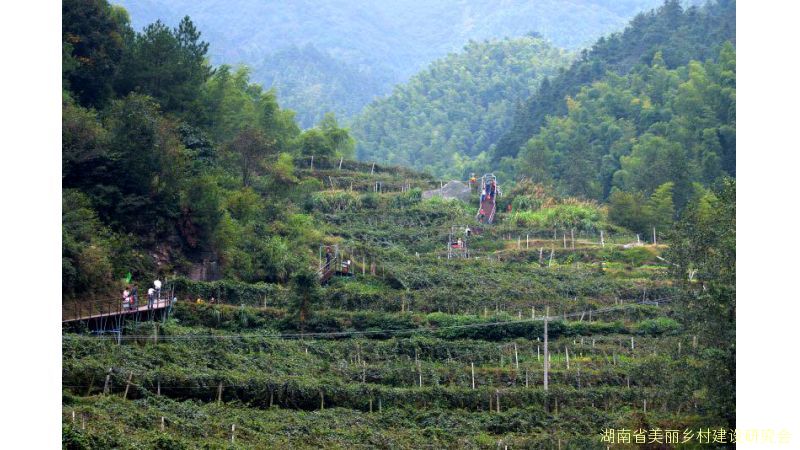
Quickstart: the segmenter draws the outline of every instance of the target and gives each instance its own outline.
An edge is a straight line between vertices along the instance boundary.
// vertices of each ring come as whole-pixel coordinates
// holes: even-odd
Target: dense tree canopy
[[[470,160],[484,158],[505,129],[509,126],[515,102],[524,99],[532,93],[544,77],[552,75],[567,62],[566,54],[539,38],[524,37],[497,41],[472,42],[460,53],[453,54],[432,64],[428,69],[412,78],[408,83],[398,86],[391,95],[368,106],[354,121],[353,132],[358,142],[357,155],[360,159],[406,165],[419,169],[429,170],[439,175],[459,176],[475,166]]]
[[[552,79],[544,82],[537,92],[516,110],[512,126],[499,141],[491,159],[497,161],[508,156],[515,156],[526,142],[545,124],[548,116],[562,116],[568,112],[564,99],[569,96],[575,96],[581,88],[605,77],[608,72],[624,75],[639,64],[651,62],[658,51],[666,68],[671,69],[687,64],[692,59],[700,61],[715,57],[725,42],[735,42],[735,0],[718,0],[701,7],[683,8],[678,0],[669,0],[657,10],[637,15],[624,31],[600,39],[565,71]]]
[[[296,111],[299,126],[308,128],[319,122],[326,112],[334,112],[345,124],[374,99],[390,94],[395,84],[405,82],[433,61],[458,50],[470,39],[483,40],[520,36],[535,30],[558,47],[574,49],[587,45],[599,37],[622,27],[636,13],[659,5],[663,0],[537,0],[506,0],[502,2],[465,2],[461,0],[407,0],[356,2],[348,0],[328,0],[277,2],[254,0],[181,0],[159,1],[119,0],[120,4],[129,9],[137,30],[156,20],[176,24],[186,13],[192,16],[213,43],[209,53],[213,64],[244,63],[253,68],[252,79],[268,88],[274,88],[283,105]]]
[[[624,77],[611,73],[605,78],[581,89],[575,97],[566,99],[567,115],[549,117],[545,125],[523,147],[512,169],[536,181],[554,185],[560,193],[603,201],[609,200],[612,206],[612,217],[618,217],[621,224],[636,230],[668,226],[663,210],[679,211],[686,205],[694,190],[694,183],[708,186],[723,175],[735,176],[735,52],[731,44],[723,46],[716,58],[703,63],[695,61],[675,69],[666,68],[659,52],[655,55],[651,65],[638,67]],[[662,211],[649,219],[644,201],[651,195],[659,198],[650,200],[662,205],[654,210]],[[673,204],[669,209],[665,204],[668,197]]]
[[[64,89],[62,105],[62,178],[64,202],[62,262],[65,296],[100,295],[116,287],[114,281],[129,271],[137,277],[170,267],[187,273],[191,265],[205,260],[218,261],[223,276],[248,281],[287,281],[297,268],[305,268],[319,237],[315,224],[298,212],[303,208],[288,200],[297,179],[293,176],[295,155],[352,155],[354,142],[332,115],[324,116],[317,127],[301,133],[293,112],[280,107],[274,91],[266,91],[251,82],[249,69],[224,66],[212,70],[207,58],[208,46],[189,17],[184,17],[174,29],[158,21],[135,33],[129,26],[126,11],[102,1],[70,1],[63,4]],[[270,198],[274,206],[264,207],[263,198]],[[276,215],[277,204],[284,205]]]

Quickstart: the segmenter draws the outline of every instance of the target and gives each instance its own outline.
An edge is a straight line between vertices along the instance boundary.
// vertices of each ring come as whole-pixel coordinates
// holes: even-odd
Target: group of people
[[[466,239],[462,239],[461,237],[458,237],[456,241],[455,241],[450,244],[453,249],[461,249],[465,248],[466,244]],[[472,232],[471,228],[468,225],[464,230],[464,234],[466,238],[470,237]]]
[[[325,250],[325,265],[323,268],[323,272],[326,272],[332,269],[331,263],[335,256],[334,252],[332,252],[332,248],[326,245]],[[350,274],[350,270],[352,262],[348,259],[341,261],[341,274],[346,275]]]
[[[485,199],[492,200],[496,195],[497,189],[495,180],[492,179],[488,182],[487,182],[483,188],[481,195],[481,203],[483,203]]]
[[[138,286],[134,284],[132,285],[127,285],[122,293],[123,301],[122,300],[123,310],[134,310],[138,308]],[[148,309],[152,309],[156,301],[160,301],[162,284],[160,280],[156,279],[153,284],[154,285],[147,290],[148,300]]]

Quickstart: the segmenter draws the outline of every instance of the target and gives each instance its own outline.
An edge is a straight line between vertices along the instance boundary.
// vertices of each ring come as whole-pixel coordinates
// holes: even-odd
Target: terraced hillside
[[[706,397],[688,370],[700,362],[698,340],[675,320],[672,304],[673,290],[662,255],[663,245],[632,245],[638,238],[621,230],[595,230],[531,229],[514,225],[509,212],[498,213],[497,224],[478,228],[474,220],[477,192],[472,203],[421,198],[421,190],[440,184],[427,176],[399,169],[333,160],[298,161],[296,176],[302,180],[316,179],[325,186],[309,195],[305,210],[325,225],[322,245],[336,246],[344,259],[351,259],[353,276],[335,276],[325,285],[299,286],[243,282],[174,280],[178,302],[170,318],[160,322],[128,322],[121,335],[95,335],[80,326],[66,327],[63,342],[63,440],[66,448],[565,448],[606,448],[600,437],[605,428],[680,430],[723,425],[705,414]],[[469,258],[447,258],[448,236],[454,225],[457,233],[470,225]],[[545,386],[545,360],[550,362]]]

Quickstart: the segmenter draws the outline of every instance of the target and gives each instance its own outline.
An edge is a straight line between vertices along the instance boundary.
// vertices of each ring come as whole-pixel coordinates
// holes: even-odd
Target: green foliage
[[[673,334],[679,331],[681,327],[679,323],[673,319],[664,317],[662,317],[655,319],[651,319],[645,320],[637,324],[636,331],[639,334],[655,335],[668,334]]]
[[[688,207],[684,217],[677,223],[669,237],[672,244],[664,257],[673,262],[672,275],[681,289],[678,299],[678,311],[682,322],[693,332],[697,334],[705,355],[703,363],[694,368],[694,373],[709,392],[710,410],[731,424],[735,424],[736,310],[736,181],[729,178],[724,180],[715,195],[704,195]]]
[[[366,105],[376,98],[390,94],[393,86],[405,81],[428,64],[463,46],[467,39],[489,39],[523,35],[542,36],[558,47],[574,49],[582,48],[604,34],[621,28],[635,13],[662,4],[661,0],[584,0],[566,3],[556,0],[531,2],[516,0],[500,3],[472,3],[467,6],[455,0],[432,2],[417,0],[357,4],[344,0],[317,1],[312,9],[301,3],[266,3],[242,0],[228,2],[225,7],[211,1],[172,0],[168,4],[122,0],[121,4],[130,10],[137,30],[158,18],[175,24],[187,13],[214,39],[210,52],[211,60],[217,64],[230,61],[240,61],[253,68],[253,79],[264,86],[275,89],[284,106],[298,111],[297,119],[302,128],[312,127],[330,110],[344,120],[352,118]]]
[[[115,100],[108,114],[105,126],[110,134],[109,166],[103,178],[95,181],[96,185],[89,189],[101,216],[119,228],[144,234],[167,233],[178,214],[176,206],[179,202],[180,190],[186,171],[186,152],[172,123],[160,115],[158,106],[151,98],[136,94],[132,94],[119,100]]]
[[[297,146],[298,146],[301,154],[307,156],[327,157],[342,156],[352,156],[355,143],[353,139],[349,135],[347,130],[339,127],[337,122],[332,113],[327,113],[317,127],[304,131],[298,138]]]
[[[357,193],[350,191],[320,191],[312,194],[310,198],[309,205],[310,210],[323,213],[329,213],[349,211],[354,211],[361,208],[361,198]]]
[[[504,129],[509,125],[515,100],[530,95],[544,77],[554,74],[567,60],[564,54],[541,39],[524,37],[521,38],[469,43],[461,53],[453,54],[435,62],[426,70],[399,87],[387,98],[371,103],[354,121],[353,132],[358,142],[357,154],[359,159],[372,161],[376,160],[428,170],[435,174],[460,177],[480,168],[471,167],[470,159],[490,150]]]
[[[216,241],[217,233],[223,214],[223,200],[221,191],[213,177],[206,175],[190,179],[186,190],[181,192],[181,217],[179,223],[179,229],[189,247],[194,249],[217,250],[221,247],[221,243]]]
[[[405,208],[409,207],[418,203],[422,200],[422,190],[418,188],[414,188],[410,190],[399,194],[392,197],[390,204],[392,208]]]
[[[736,150],[731,130],[735,125],[735,55],[732,45],[727,44],[710,60],[703,63],[692,61],[687,65],[670,70],[663,66],[657,54],[650,66],[639,66],[625,76],[610,74],[604,79],[583,87],[574,98],[567,97],[565,116],[551,116],[519,152],[520,173],[530,175],[533,181],[552,184],[562,193],[603,201],[608,199],[622,209],[631,208],[633,203],[641,203],[641,199],[618,194],[614,199],[614,187],[629,193],[642,192],[644,196],[652,196],[661,186],[661,190],[651,202],[659,202],[658,210],[644,211],[652,217],[645,221],[648,225],[668,226],[671,221],[666,197],[672,197],[673,208],[679,211],[686,205],[694,182],[709,185],[722,174],[735,174],[735,165],[728,156]],[[640,230],[635,218],[637,211],[616,211],[614,215],[623,216],[621,224]]]
[[[110,233],[100,222],[91,207],[90,201],[86,195],[74,190],[65,190],[62,197],[62,291],[65,296],[84,295],[93,291],[99,286],[103,286],[106,290],[111,286],[113,270],[111,252],[109,243]]]
[[[588,231],[603,229],[606,223],[605,212],[598,204],[583,202],[571,202],[543,208],[534,211],[526,210],[516,210],[511,217],[512,223],[517,226],[532,229],[544,230],[559,229],[572,229]]]
[[[126,50],[126,41],[132,33],[127,15],[121,14],[105,0],[67,0],[62,3],[62,47],[63,59],[62,76],[65,84],[74,94],[81,105],[89,107],[104,107],[114,95],[114,80],[119,75]]]
[[[672,66],[669,51],[651,54],[651,64],[608,76],[565,99],[566,117],[553,117],[528,144],[520,159],[505,158],[495,170],[503,178],[524,161],[527,178],[506,186],[498,224],[478,228],[469,239],[470,258],[445,259],[449,229],[474,224],[475,202],[420,197],[436,183],[432,177],[401,168],[339,159],[353,154],[353,140],[333,115],[322,116],[317,127],[301,132],[291,111],[280,108],[275,94],[251,82],[248,68],[209,70],[199,33],[187,18],[174,31],[159,22],[139,33],[122,33],[123,65],[142,64],[100,81],[95,92],[74,90],[68,81],[62,100],[63,163],[62,274],[65,301],[117,296],[121,277],[130,271],[135,281],[167,275],[180,301],[162,323],[126,321],[121,343],[67,333],[63,342],[63,408],[89,415],[87,430],[64,424],[61,441],[66,448],[215,448],[230,445],[230,423],[237,424],[236,443],[243,447],[451,447],[473,442],[493,448],[500,440],[514,448],[547,446],[558,436],[567,448],[592,448],[590,437],[603,427],[718,425],[733,409],[731,390],[735,263],[733,188],[713,193],[705,187],[735,167],[735,53],[725,46],[713,61]],[[489,152],[518,95],[528,95],[564,56],[534,37],[470,44],[464,53],[450,56],[395,93],[414,95],[383,121],[394,131],[423,129],[414,162],[457,174],[489,163]],[[593,245],[596,229],[618,234],[598,201],[611,196],[610,219],[638,231],[654,226],[664,232],[687,202],[666,263],[657,257],[664,247],[621,248],[607,233],[605,248]],[[321,244],[336,244],[343,258],[353,259],[355,276],[334,277],[321,287],[316,256]],[[542,321],[527,319],[534,307],[538,318],[550,307],[551,389],[540,390]],[[72,40],[62,42],[65,79],[85,69]],[[549,237],[551,228],[576,228],[577,248],[563,248]],[[663,403],[665,410],[693,413],[630,412],[645,399]],[[692,332],[700,336],[700,349],[674,350]],[[128,23],[123,10],[94,11],[118,24]],[[532,248],[512,245],[514,238],[535,228]],[[196,281],[171,274],[199,274],[214,266],[207,276],[221,281]],[[486,413],[488,399],[502,397],[503,412]],[[401,134],[379,144],[403,152]],[[306,339],[279,339],[275,333],[302,334]],[[110,366],[109,395],[99,395]],[[678,298],[655,306],[632,302]],[[307,333],[338,333],[321,340]],[[573,366],[567,369],[564,349],[568,347]],[[119,391],[133,377],[124,400]],[[566,192],[593,200],[563,198]],[[470,389],[473,362],[477,387]],[[164,432],[153,429],[166,416]],[[539,255],[551,248],[552,261]]]
[[[683,8],[678,0],[668,0],[657,10],[637,15],[623,32],[601,38],[565,71],[547,81],[516,111],[512,126],[498,142],[491,159],[496,162],[505,157],[513,157],[522,152],[524,145],[548,123],[548,117],[562,117],[570,112],[564,98],[576,96],[583,88],[607,77],[608,73],[621,74],[629,73],[637,64],[655,62],[664,69],[672,69],[688,64],[690,60],[701,61],[716,57],[727,42],[735,42],[736,2],[728,0],[710,2],[707,6]],[[735,172],[735,155],[726,152],[724,169],[732,176]],[[730,148],[735,148],[733,140],[726,137],[721,140]],[[664,101],[663,97],[654,96],[650,99],[660,103]],[[710,103],[717,106],[720,102],[718,97]],[[657,109],[650,117],[659,117]],[[734,130],[726,127],[728,133]]]
[[[191,122],[198,109],[199,94],[204,84],[212,73],[206,57],[209,44],[200,40],[200,33],[189,18],[185,15],[176,29],[170,30],[166,25],[159,21],[149,25],[134,36],[123,62],[117,88],[122,94],[134,91],[151,96],[159,102],[164,111],[177,113]]]
[[[673,182],[666,182],[657,188],[650,198],[645,200],[643,193],[639,191],[629,192],[613,189],[609,199],[609,219],[615,223],[645,236],[650,236],[654,227],[658,232],[665,233],[672,225],[676,214],[673,199]]]

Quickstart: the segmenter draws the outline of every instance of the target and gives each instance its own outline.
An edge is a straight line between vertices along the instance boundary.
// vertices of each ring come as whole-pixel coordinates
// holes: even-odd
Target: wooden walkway
[[[92,320],[117,317],[118,316],[134,315],[138,313],[147,313],[165,309],[171,306],[172,302],[166,298],[154,301],[152,308],[148,307],[146,297],[143,302],[139,301],[140,305],[135,308],[123,308],[122,301],[108,302],[110,301],[78,303],[78,302],[62,304],[62,324],[71,322]]]

